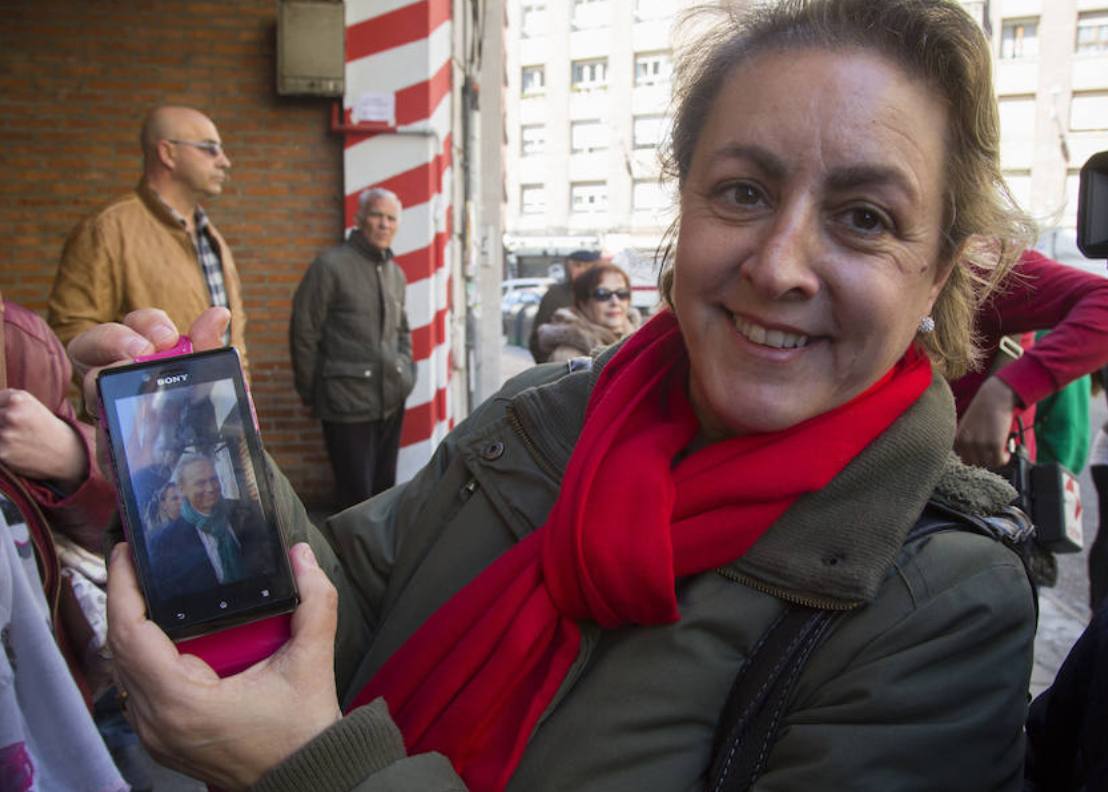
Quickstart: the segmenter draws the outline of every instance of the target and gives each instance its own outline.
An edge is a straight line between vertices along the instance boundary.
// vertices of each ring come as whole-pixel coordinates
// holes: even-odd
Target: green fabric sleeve
[[[426,754],[410,758],[406,756],[401,734],[389,716],[385,701],[379,699],[358,709],[332,726],[307,745],[267,773],[252,789],[256,792],[346,792],[350,790],[398,790],[444,792],[465,791],[465,786],[444,757],[438,754]]]
[[[1075,474],[1079,474],[1086,462],[1089,449],[1089,404],[1091,395],[1090,380],[1087,375],[1074,381],[1060,391],[1040,401],[1037,406],[1035,421],[1035,434],[1037,446],[1037,463],[1059,462]]]

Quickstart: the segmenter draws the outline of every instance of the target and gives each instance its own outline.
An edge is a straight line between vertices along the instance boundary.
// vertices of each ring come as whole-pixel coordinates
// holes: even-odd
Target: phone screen
[[[297,597],[283,539],[277,526],[262,451],[236,351],[221,349],[105,370],[98,380],[124,521],[151,617],[173,638],[185,638],[293,609]]]

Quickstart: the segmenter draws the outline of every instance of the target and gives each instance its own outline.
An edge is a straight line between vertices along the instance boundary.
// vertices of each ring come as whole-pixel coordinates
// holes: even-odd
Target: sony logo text
[[[181,383],[187,381],[189,375],[185,373],[159,378],[157,380],[157,385],[161,387],[169,385]]]

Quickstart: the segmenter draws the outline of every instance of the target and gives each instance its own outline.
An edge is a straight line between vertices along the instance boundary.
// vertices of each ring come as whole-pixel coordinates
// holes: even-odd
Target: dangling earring
[[[930,315],[925,315],[920,319],[918,327],[918,332],[924,334],[929,334],[935,330],[935,323],[933,319]]]

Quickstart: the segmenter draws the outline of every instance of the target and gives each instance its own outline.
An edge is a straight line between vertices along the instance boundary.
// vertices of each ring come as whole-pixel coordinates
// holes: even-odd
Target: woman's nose
[[[819,288],[815,265],[820,255],[818,225],[812,212],[798,208],[791,211],[777,214],[764,230],[755,250],[743,264],[744,277],[766,297],[776,299],[792,296],[811,296]]]

